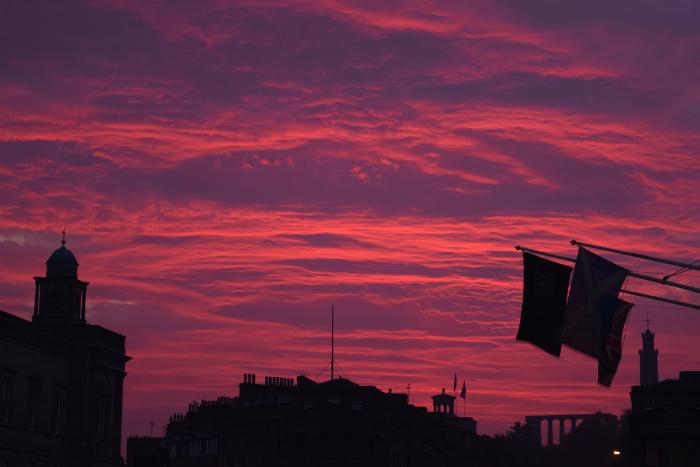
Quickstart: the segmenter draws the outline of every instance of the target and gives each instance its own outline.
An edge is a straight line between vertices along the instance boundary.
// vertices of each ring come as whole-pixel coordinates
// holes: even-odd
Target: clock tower
[[[36,286],[33,322],[40,324],[76,324],[85,323],[85,313],[86,291],[88,283],[78,279],[78,263],[72,252],[65,247],[65,235],[61,242],[61,247],[54,251],[47,261],[46,277],[34,277]]]
[[[654,340],[655,334],[651,332],[648,326],[649,321],[647,318],[647,330],[642,334],[643,344],[643,348],[639,350],[640,360],[640,386],[648,386],[658,384],[658,350],[654,348]]]

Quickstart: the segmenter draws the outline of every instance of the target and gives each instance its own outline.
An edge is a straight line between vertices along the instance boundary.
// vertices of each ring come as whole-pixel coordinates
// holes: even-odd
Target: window
[[[27,429],[32,430],[38,429],[39,407],[39,393],[40,387],[38,381],[30,379],[28,385],[27,399],[26,422]]]
[[[655,399],[646,399],[644,402],[644,409],[647,410],[654,410],[656,405],[655,403]]]
[[[12,380],[9,374],[2,374],[0,377],[0,424],[9,424],[11,418],[12,396]]]
[[[647,440],[646,444],[645,455],[646,465],[650,466],[655,467],[659,465],[658,452],[658,448],[656,440]]]
[[[215,438],[210,438],[205,441],[205,446],[204,451],[205,455],[213,455],[217,453],[217,439]]]
[[[685,460],[686,455],[685,451],[685,447],[682,443],[678,442],[671,442],[668,448],[670,456],[670,466],[677,467],[675,466],[682,467],[686,465]]]
[[[98,391],[97,424],[97,438],[98,444],[103,445],[108,444],[108,440],[110,439],[111,417],[111,411],[110,394],[105,384],[100,384]]]
[[[202,444],[201,440],[191,440],[190,443],[190,456],[201,456],[202,454]]]
[[[51,423],[50,428],[52,434],[57,435],[61,434],[63,425],[64,413],[64,397],[62,391],[56,389],[53,394],[52,401]]]

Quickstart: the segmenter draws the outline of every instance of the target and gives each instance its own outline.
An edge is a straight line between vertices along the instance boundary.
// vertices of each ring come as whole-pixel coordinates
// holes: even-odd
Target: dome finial
[[[66,232],[65,227],[64,227],[61,233],[62,233],[62,238],[61,242],[62,246],[65,246],[66,240]]]

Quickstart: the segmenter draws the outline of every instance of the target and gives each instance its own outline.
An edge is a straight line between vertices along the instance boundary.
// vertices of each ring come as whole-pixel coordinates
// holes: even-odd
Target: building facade
[[[632,408],[629,421],[631,441],[628,465],[643,467],[696,467],[700,465],[700,371],[682,371],[677,379],[668,379],[653,385],[633,386],[631,392]]]
[[[0,311],[0,467],[107,467],[123,465],[121,454],[122,396],[125,365],[129,358],[125,353],[125,337],[110,330],[87,323],[85,318],[87,283],[78,279],[78,262],[63,241],[61,247],[54,252],[47,261],[46,277],[35,277],[34,314],[31,322]]]
[[[362,386],[344,378],[318,383],[302,376],[295,378],[266,378],[262,384],[257,383],[255,375],[246,374],[239,388],[239,396],[191,404],[186,413],[172,415],[160,446],[168,453],[169,465],[186,467],[195,466],[332,466],[393,467],[405,466],[438,467],[475,465],[481,453],[473,419],[465,419],[444,413],[429,413],[426,409],[410,405],[406,394],[385,393],[372,386]],[[127,458],[134,459],[133,467],[138,467],[137,460],[147,463],[142,454],[133,451],[144,445],[143,439],[129,438]],[[151,444],[146,450],[154,453],[154,462],[160,454]]]

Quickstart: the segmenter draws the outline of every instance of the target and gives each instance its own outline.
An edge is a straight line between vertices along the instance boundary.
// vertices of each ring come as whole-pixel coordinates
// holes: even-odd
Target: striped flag
[[[614,314],[618,307],[618,294],[630,271],[580,247],[574,271],[570,292],[566,306],[565,317],[561,332],[562,343],[578,351],[598,359],[609,334]]]
[[[614,377],[621,359],[622,349],[622,337],[626,321],[633,304],[622,300],[618,299],[618,305],[611,319],[612,322],[606,338],[603,342],[600,355],[598,359],[598,383],[604,386],[611,386]]]

